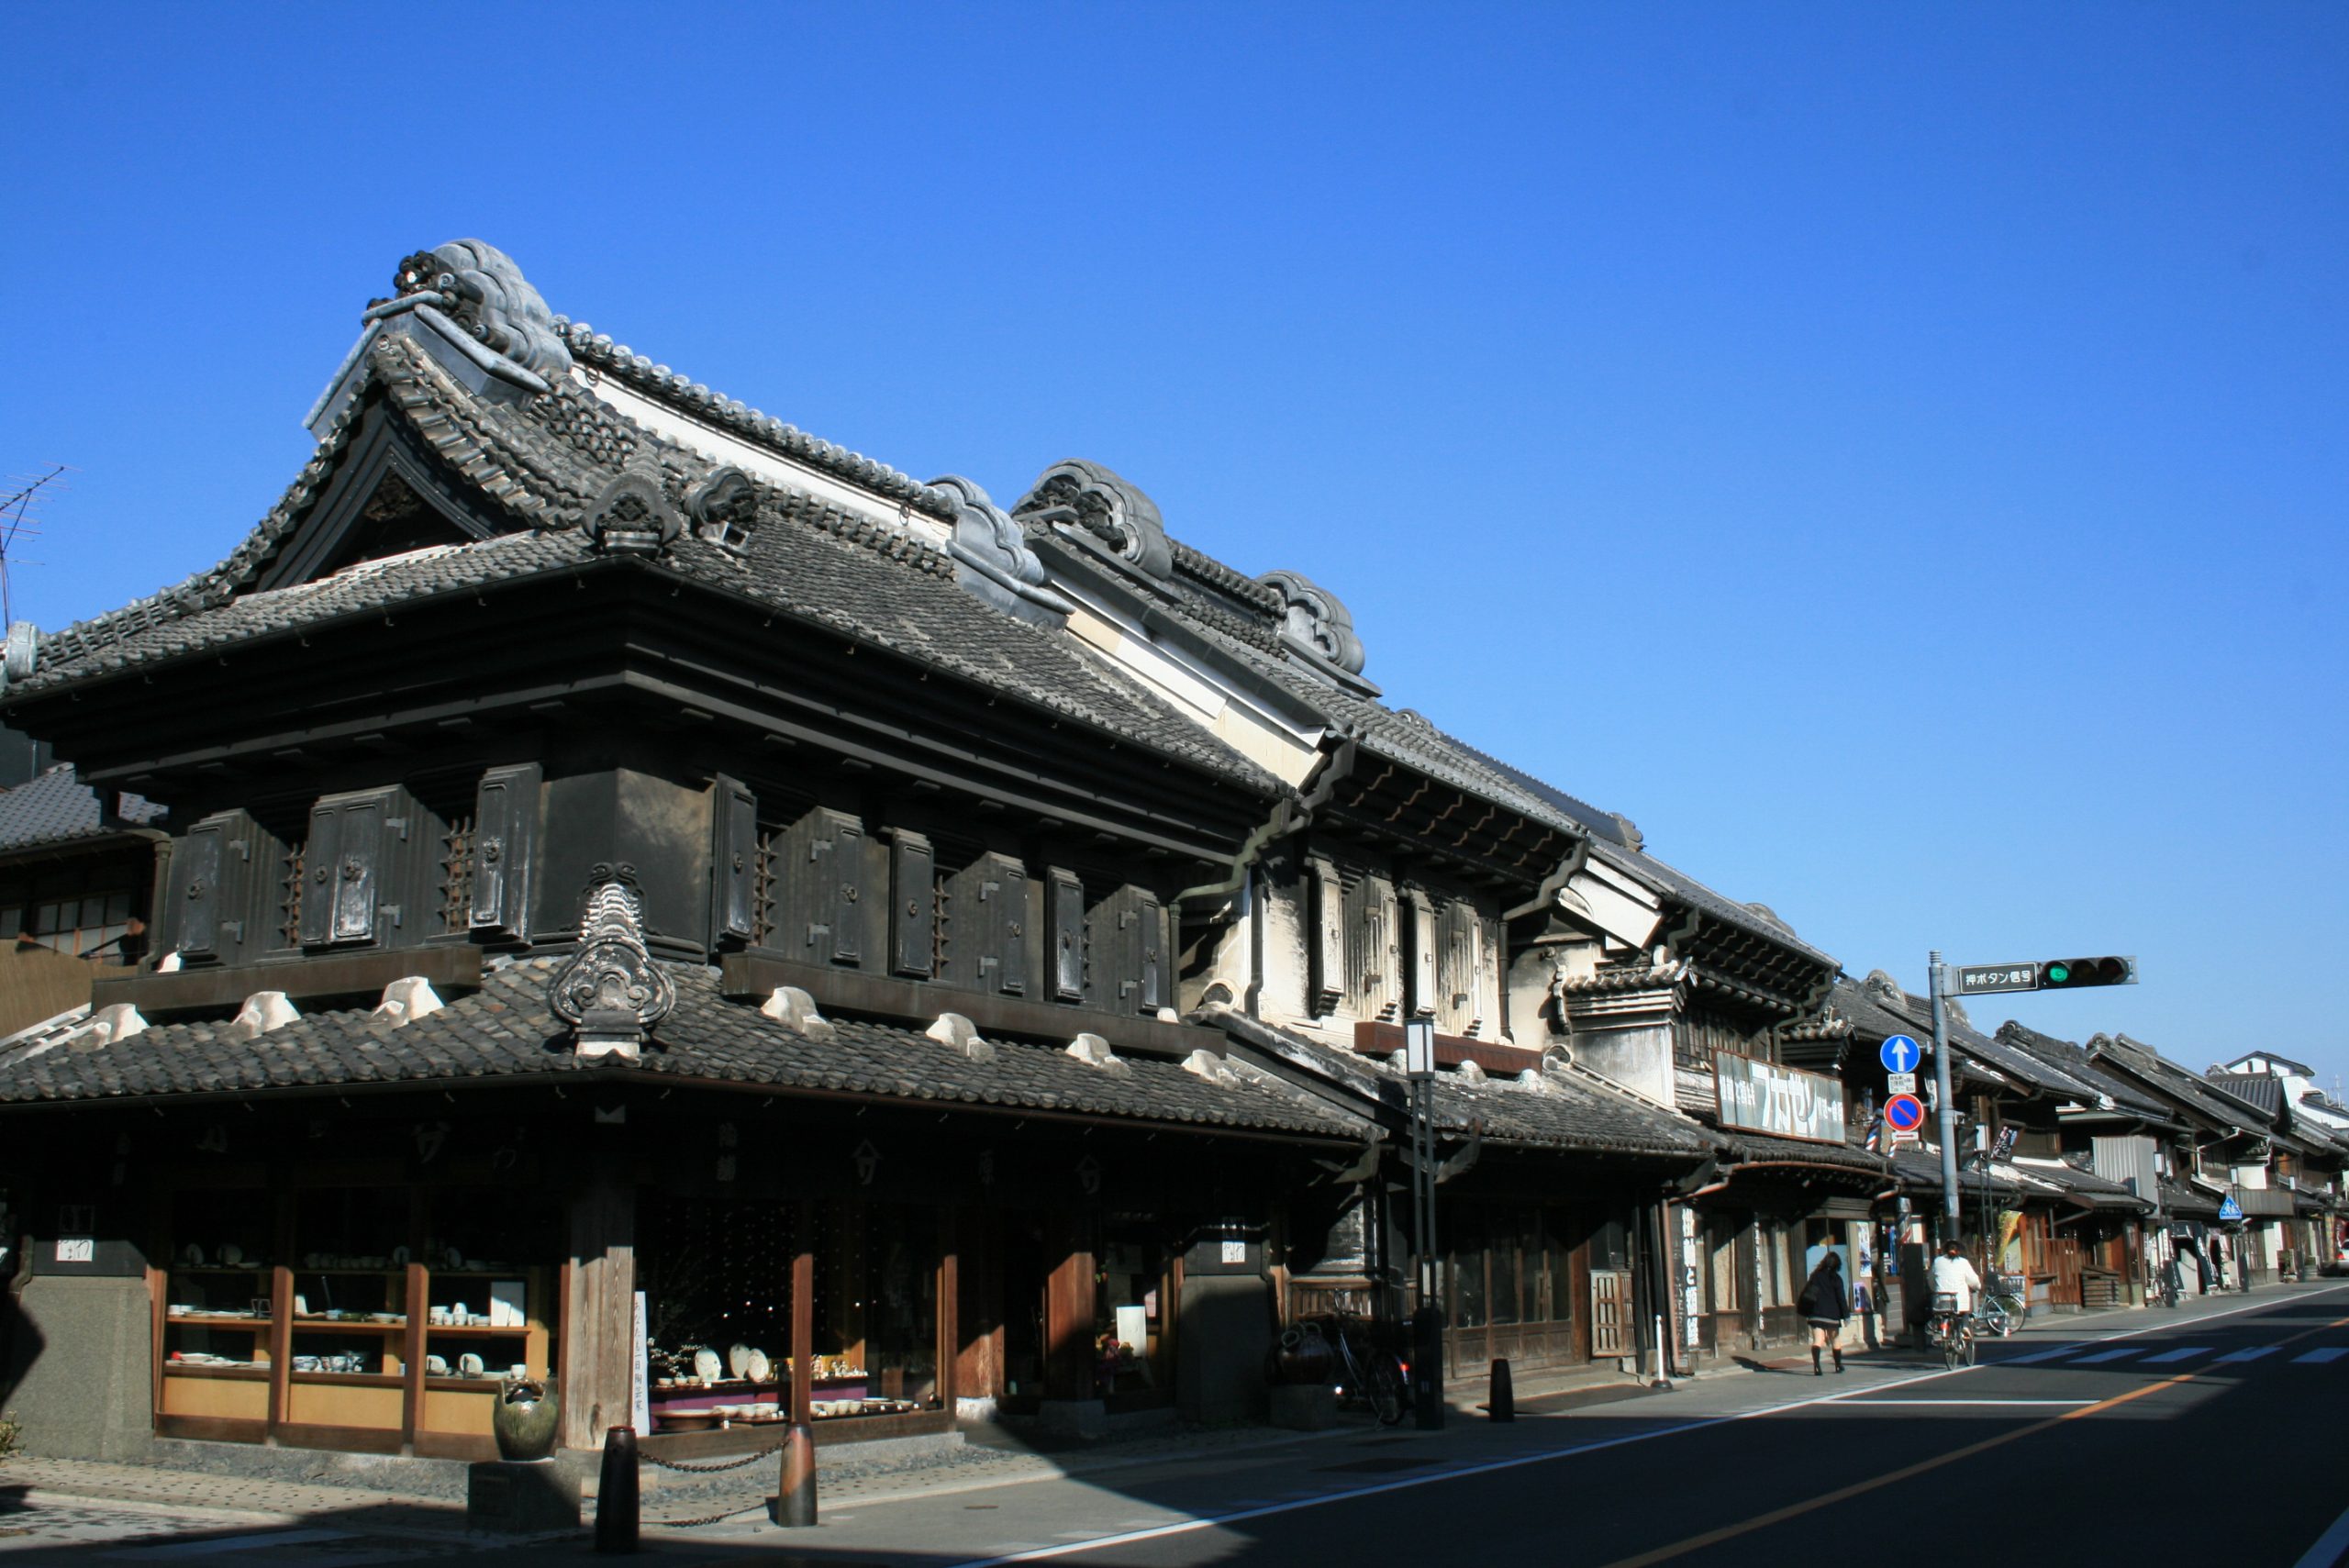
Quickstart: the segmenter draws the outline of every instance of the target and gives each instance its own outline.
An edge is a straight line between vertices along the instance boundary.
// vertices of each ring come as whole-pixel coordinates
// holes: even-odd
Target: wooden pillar
[[[570,1297],[564,1304],[564,1329],[571,1384],[562,1389],[564,1447],[600,1451],[607,1429],[630,1422],[633,1371],[635,1192],[614,1151],[607,1151],[607,1162],[572,1200]]]
[[[274,1193],[274,1262],[271,1272],[272,1323],[268,1338],[269,1354],[266,1443],[273,1446],[287,1415],[294,1298],[292,1258],[298,1240],[295,1228],[295,1198],[291,1191],[279,1190]]]
[[[958,1393],[958,1366],[961,1345],[961,1233],[963,1228],[962,1210],[943,1207],[939,1213],[940,1251],[934,1298],[937,1311],[935,1360],[937,1388],[941,1408],[950,1414],[955,1410]]]
[[[969,1209],[959,1212],[957,1219],[960,1303],[954,1343],[956,1350],[955,1387],[965,1397],[1000,1397],[1005,1394],[1001,1216],[991,1210]]]
[[[413,1454],[424,1411],[424,1365],[429,1289],[424,1241],[429,1227],[429,1202],[427,1188],[411,1188],[409,1232],[410,1261],[404,1268],[402,1309],[406,1322],[397,1344],[401,1365],[403,1396],[401,1429],[402,1453]]]
[[[791,1358],[791,1423],[804,1426],[811,1420],[814,1326],[816,1201],[802,1197],[796,1206],[790,1307]]]
[[[1044,1396],[1049,1399],[1081,1400],[1094,1398],[1096,1292],[1095,1259],[1090,1238],[1089,1216],[1061,1213],[1049,1220],[1047,1234],[1054,1240],[1046,1286]]]

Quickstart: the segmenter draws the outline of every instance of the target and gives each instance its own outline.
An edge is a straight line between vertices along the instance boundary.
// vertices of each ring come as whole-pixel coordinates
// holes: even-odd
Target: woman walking
[[[1842,1324],[1850,1316],[1850,1304],[1840,1254],[1830,1249],[1809,1276],[1797,1301],[1798,1309],[1810,1329],[1814,1375],[1823,1375],[1821,1351],[1831,1351],[1835,1369],[1840,1374],[1844,1370],[1842,1351],[1838,1340]]]

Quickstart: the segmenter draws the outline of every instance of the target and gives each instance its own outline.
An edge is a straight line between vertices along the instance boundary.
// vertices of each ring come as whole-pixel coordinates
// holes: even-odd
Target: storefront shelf
[[[316,1373],[296,1371],[289,1373],[289,1382],[299,1385],[399,1388],[405,1379],[398,1373]]]
[[[244,1367],[209,1365],[166,1362],[162,1370],[165,1377],[202,1378],[238,1381],[266,1381],[270,1369],[265,1365]]]
[[[292,1324],[292,1330],[302,1333],[317,1332],[405,1333],[406,1327],[405,1321],[387,1323],[362,1320],[296,1318]]]
[[[168,1325],[207,1329],[229,1329],[258,1332],[263,1332],[273,1327],[273,1319],[246,1316],[229,1317],[193,1317],[182,1315],[171,1315],[164,1319]]]
[[[533,1331],[529,1326],[495,1327],[481,1325],[438,1325],[427,1324],[427,1333],[431,1336],[473,1337],[493,1337],[499,1338],[526,1336]]]

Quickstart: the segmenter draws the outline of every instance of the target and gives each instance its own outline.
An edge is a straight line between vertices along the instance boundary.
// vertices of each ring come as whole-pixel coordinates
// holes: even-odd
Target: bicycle
[[[1333,1349],[1332,1381],[1341,1402],[1361,1400],[1383,1427],[1399,1425],[1407,1406],[1408,1367],[1394,1352],[1357,1347],[1361,1321],[1343,1315],[1332,1314],[1326,1318],[1299,1324],[1299,1330],[1320,1336]]]
[[[1987,1332],[1999,1337],[2010,1336],[2029,1317],[2026,1284],[2021,1275],[1994,1274],[1983,1290],[1978,1308],[1980,1325]]]
[[[1975,1365],[1976,1349],[1972,1316],[1958,1309],[1956,1296],[1951,1292],[1934,1295],[1932,1307],[1927,1321],[1928,1342],[1941,1351],[1946,1370]]]
[[[2173,1260],[2164,1265],[2158,1272],[2155,1296],[2160,1304],[2166,1308],[2176,1309],[2180,1307],[2182,1296],[2182,1274],[2177,1263]]]

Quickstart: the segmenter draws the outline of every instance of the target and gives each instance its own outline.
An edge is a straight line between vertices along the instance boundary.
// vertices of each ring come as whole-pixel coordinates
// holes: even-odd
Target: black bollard
[[[608,1429],[602,1455],[595,1525],[595,1551],[600,1554],[634,1554],[639,1549],[640,1516],[640,1481],[636,1434],[632,1428],[617,1426]]]
[[[1411,1389],[1417,1429],[1426,1430],[1442,1429],[1444,1424],[1443,1379],[1443,1319],[1442,1312],[1431,1305],[1416,1310],[1412,1319]]]
[[[814,1527],[818,1521],[817,1457],[810,1427],[796,1423],[787,1429],[780,1456],[779,1489],[774,1510],[775,1524],[788,1528]]]
[[[1491,1362],[1489,1396],[1487,1408],[1490,1420],[1497,1423],[1514,1421],[1513,1381],[1509,1361],[1500,1357]]]

